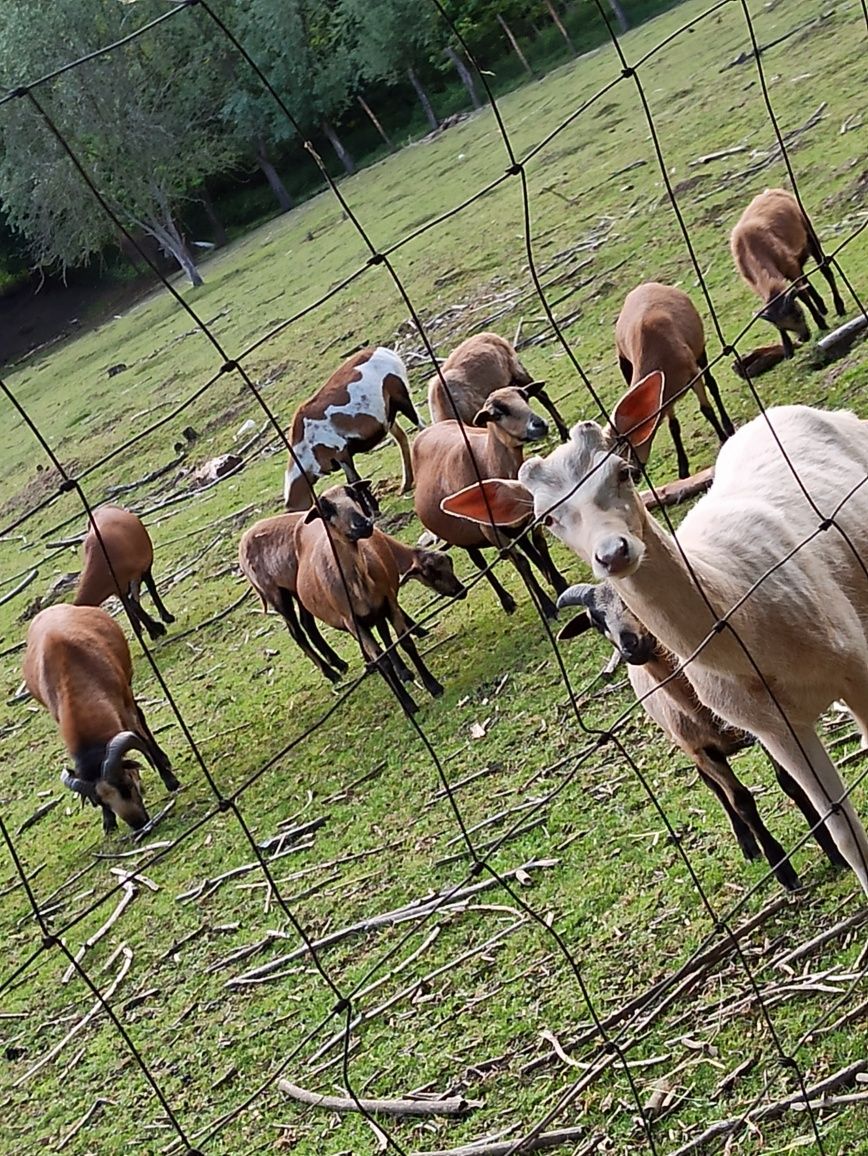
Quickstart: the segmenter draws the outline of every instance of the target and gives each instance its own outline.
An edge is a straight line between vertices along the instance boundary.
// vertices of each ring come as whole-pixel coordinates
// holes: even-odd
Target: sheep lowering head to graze
[[[100,608],[59,605],[41,611],[29,626],[23,672],[28,692],[49,711],[74,762],[74,772],[62,771],[63,784],[94,805],[102,808],[104,831],[115,830],[117,817],[136,830],[150,820],[144,804],[138,767],[128,756],[138,750],[155,767],[168,791],[179,787],[167,756],[157,744],[131,690],[132,666],[128,643],[119,625]]]
[[[537,518],[590,565],[596,577],[613,580],[623,601],[672,654],[689,662],[688,677],[701,702],[729,724],[754,734],[804,791],[868,895],[868,838],[839,774],[814,729],[820,714],[837,698],[847,703],[865,737],[868,727],[868,539],[868,423],[847,412],[825,412],[805,406],[773,407],[740,429],[719,451],[712,488],[685,517],[675,538],[665,533],[644,507],[625,463],[612,453],[598,424],[584,421],[573,428],[570,441],[548,456],[527,461],[517,477],[468,488],[444,502],[448,510],[481,522],[525,523],[530,502]],[[641,391],[631,390],[631,437],[637,445],[653,434],[659,415],[663,383],[652,375]]]
[[[526,389],[528,396],[535,396],[552,417],[562,441],[568,437],[568,429],[544,388],[544,382],[536,382],[522,364],[509,341],[492,332],[483,332],[467,339],[454,349],[429,383],[428,401],[432,422],[457,419],[467,425],[473,424],[475,416],[483,407],[488,396],[496,390],[512,386]]]
[[[265,609],[271,608],[283,617],[291,637],[325,677],[336,682],[348,665],[323,638],[311,613],[298,602],[296,589],[298,564],[295,547],[295,530],[305,514],[293,513],[260,520],[244,533],[239,543],[239,566],[261,599]],[[372,544],[381,544],[392,553],[401,585],[414,579],[445,597],[465,598],[467,591],[455,574],[451,558],[443,552],[409,547],[374,527],[371,536]],[[358,499],[358,486],[352,486],[353,493]],[[414,632],[422,634],[421,628],[414,626]]]
[[[412,451],[417,483],[414,499],[416,513],[425,528],[451,545],[464,548],[475,565],[484,572],[506,613],[513,613],[516,603],[487,566],[481,549],[491,546],[508,549],[508,556],[532,590],[544,612],[552,618],[557,614],[554,604],[538,583],[528,563],[528,557],[558,591],[567,585],[552,563],[543,534],[536,527],[529,538],[521,533],[524,527],[504,532],[490,526],[475,526],[442,511],[441,500],[457,490],[474,483],[480,478],[515,477],[523,458],[523,446],[547,436],[547,423],[530,408],[526,391],[522,388],[510,387],[494,391],[476,416],[472,427],[453,420],[438,422],[424,430],[414,440]],[[509,544],[518,537],[517,546],[528,556],[523,557]],[[527,525],[532,520],[529,507]]]
[[[690,298],[680,289],[654,282],[639,285],[627,295],[616,325],[616,344],[620,367],[628,387],[638,387],[651,372],[658,371],[664,374],[663,411],[676,450],[679,478],[689,477],[690,469],[675,411],[676,402],[686,390],[691,389],[699,401],[701,412],[712,426],[720,442],[735,432],[708,364],[703,323]],[[619,407],[613,412],[611,424],[605,432],[614,440],[630,432],[621,419],[626,407]],[[652,439],[648,437],[631,453],[636,462],[643,464],[648,461]],[[703,377],[720,414],[720,422],[705,392]]]
[[[149,534],[141,521],[135,514],[117,506],[104,506],[91,512],[92,523],[83,543],[83,569],[73,603],[79,606],[99,606],[112,595],[123,598],[134,622],[145,628],[151,638],[155,639],[165,634],[165,626],[151,617],[141,606],[140,597],[141,583],[145,584],[163,621],[170,624],[175,621],[162,602],[152,574],[153,548]]]
[[[607,581],[594,585],[581,584],[568,588],[558,599],[559,607],[582,606],[584,610],[559,632],[559,640],[573,638],[593,626],[617,648],[627,664],[629,682],[646,713],[694,763],[704,784],[713,792],[723,806],[744,857],[753,861],[763,854],[780,883],[789,890],[799,887],[799,879],[779,842],[771,835],[761,818],[753,796],[733,771],[727,759],[753,741],[748,734],[721,721],[701,702],[675,656],[669,653],[626,606],[612,582]],[[847,865],[803,790],[775,760],[770,758],[780,786],[801,810],[823,851],[835,866]]]
[[[732,256],[742,278],[765,303],[759,315],[777,328],[780,334],[785,358],[793,355],[791,332],[801,341],[808,341],[810,334],[800,303],[806,305],[818,329],[825,330],[827,309],[822,297],[802,272],[809,256],[818,262],[820,270],[830,287],[836,312],[843,317],[845,309],[832,273],[812,226],[792,194],[782,189],[767,189],[752,200],[733,229],[730,240]]]
[[[402,684],[413,679],[391,642],[390,627],[396,631],[398,645],[408,654],[429,693],[438,697],[444,689],[427,668],[410,637],[414,625],[398,604],[399,572],[394,553],[386,535],[379,535],[351,489],[340,485],[327,490],[312,509],[297,522],[294,533],[294,549],[296,560],[296,597],[305,610],[328,625],[347,632],[357,639],[367,661],[381,674],[408,714],[419,709]],[[386,648],[384,653],[373,636],[375,630]]]
[[[422,424],[409,394],[406,369],[396,352],[383,347],[364,349],[348,358],[313,396],[299,406],[293,417],[288,436],[291,448],[285,475],[284,502],[288,511],[306,511],[313,502],[313,485],[319,479],[342,469],[349,484],[360,480],[354,464],[354,455],[372,450],[390,434],[401,452],[403,466],[402,493],[409,492],[414,482],[408,441],[396,419],[400,413],[419,428]]]

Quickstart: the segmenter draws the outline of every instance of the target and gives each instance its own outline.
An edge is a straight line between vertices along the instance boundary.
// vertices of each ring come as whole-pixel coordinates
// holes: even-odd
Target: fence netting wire
[[[348,708],[368,674],[360,673],[327,699],[315,720],[271,750],[251,747],[243,776],[231,776],[208,756],[172,685],[178,666],[164,666],[125,603],[142,654],[186,744],[209,800],[194,806],[178,833],[150,840],[136,852],[98,855],[44,897],[37,897],[34,879],[19,852],[18,836],[0,813],[0,830],[15,873],[4,893],[21,888],[28,907],[18,924],[27,946],[15,965],[0,977],[0,994],[10,993],[61,963],[64,981],[77,978],[91,1007],[85,1016],[63,1017],[48,1026],[61,1033],[59,1044],[24,1059],[12,1087],[29,1085],[91,1021],[104,1015],[131,1063],[121,1070],[131,1080],[133,1067],[151,1090],[164,1114],[147,1150],[193,1155],[213,1151],[218,1137],[245,1112],[261,1112],[281,1077],[313,1080],[317,1092],[337,1076],[348,1101],[372,1126],[369,1150],[431,1150],[425,1129],[410,1133],[372,1105],[365,1077],[358,1074],[359,1030],[384,1009],[403,1000],[424,1008],[424,994],[438,975],[471,958],[491,959],[495,948],[516,932],[532,932],[576,996],[570,1039],[553,1039],[553,1052],[526,1045],[510,1058],[524,1078],[543,1071],[548,1091],[524,1112],[519,1105],[493,1117],[499,1130],[474,1147],[459,1150],[507,1156],[560,1144],[582,1153],[615,1150],[605,1132],[606,1119],[625,1114],[633,1123],[632,1147],[676,1155],[718,1149],[747,1133],[753,1135],[795,1106],[804,1118],[801,1145],[831,1155],[825,1111],[839,1089],[852,1087],[868,1060],[818,1084],[812,1068],[818,1058],[808,1049],[824,1032],[854,1021],[866,1004],[853,1002],[868,973],[868,950],[836,974],[802,976],[804,991],[823,990],[833,996],[817,1017],[800,1019],[799,1032],[780,1027],[781,990],[771,983],[768,960],[751,945],[750,935],[788,906],[781,892],[758,910],[752,904],[761,891],[775,886],[772,869],[728,905],[713,900],[645,759],[636,756],[634,725],[640,702],[611,711],[609,696],[617,688],[596,680],[576,688],[543,609],[528,585],[557,676],[560,724],[580,739],[529,781],[548,785],[505,814],[499,835],[465,817],[460,781],[451,778],[447,753],[420,716],[408,713],[392,738],[427,759],[439,785],[433,797],[446,803],[456,830],[446,862],[457,864],[458,879],[411,903],[394,920],[390,944],[352,974],[334,967],[328,954],[333,939],[320,928],[306,926],[296,910],[306,891],[291,890],[306,871],[278,877],[309,832],[302,822],[263,845],[245,808],[247,793],[267,775],[277,779],[305,755],[305,743],[332,727],[335,742],[347,725]],[[21,419],[58,479],[57,486],[3,526],[2,536],[15,533],[56,505],[65,517],[41,535],[51,541],[84,515],[95,528],[95,477],[228,382],[237,381],[263,414],[264,424],[250,446],[259,453],[265,437],[294,457],[285,433],[286,414],[277,414],[255,379],[252,355],[305,320],[315,324],[318,309],[364,291],[365,278],[387,277],[409,315],[414,337],[422,343],[419,364],[438,374],[437,338],[429,333],[419,303],[407,289],[398,262],[403,250],[501,188],[514,190],[533,297],[591,408],[581,416],[610,417],[557,312],[539,257],[529,173],[550,145],[614,91],[633,91],[664,192],[655,211],[674,221],[716,337],[708,367],[735,357],[757,413],[766,415],[759,386],[743,366],[745,340],[755,329],[756,317],[736,332],[722,319],[698,255],[682,200],[691,193],[672,183],[666,135],[678,130],[661,126],[647,82],[649,66],[669,47],[726,11],[738,13],[754,73],[748,100],[760,100],[794,194],[808,216],[813,206],[791,154],[794,140],[782,130],[748,0],[719,0],[634,60],[614,29],[605,4],[593,0],[606,30],[613,75],[522,155],[514,144],[483,62],[478,60],[439,0],[429,0],[477,73],[503,147],[504,171],[456,204],[379,248],[354,207],[351,186],[336,183],[310,140],[306,152],[368,255],[319,298],[268,326],[243,348],[230,350],[213,325],[168,279],[105,197],[86,159],[66,137],[46,95],[52,82],[144,37],[156,45],[168,20],[199,21],[217,31],[303,140],[306,137],[290,108],[268,79],[268,61],[255,59],[207,0],[186,0],[115,43],[100,47],[0,98],[0,115],[23,103],[56,141],[77,175],[214,353],[214,372],[158,417],[131,423],[109,450],[94,461],[68,466],[6,382],[2,387],[8,411]],[[116,993],[132,964],[132,951],[123,943],[96,973],[86,947],[69,946],[97,912],[111,919],[167,860],[177,861],[197,836],[213,839],[217,855],[230,829],[240,832],[252,863],[208,879],[178,900],[217,895],[226,877],[260,887],[292,931],[267,932],[264,941],[286,947],[266,963],[250,967],[225,985],[235,991],[255,992],[258,985],[284,978],[289,1006],[297,1008],[293,979],[307,968],[318,981],[317,997],[286,1019],[297,1029],[290,1049],[262,1061],[261,1078],[240,1089],[234,1104],[216,1117],[207,1104],[179,1107],[178,1071],[190,1061],[156,1048],[128,1023]],[[504,871],[497,854],[512,839],[540,829],[555,800],[588,806],[582,773],[602,759],[631,775],[656,817],[708,929],[694,951],[667,953],[671,966],[628,999],[616,992],[614,1009],[597,995],[593,947],[574,920],[560,919],[533,902],[527,884],[558,861],[544,856]],[[706,1125],[673,1131],[668,1112],[683,1099],[676,1084],[661,1083],[650,1096],[645,1066],[657,1071],[647,1049],[661,1046],[653,1031],[665,1017],[668,1038],[686,1037],[730,1003],[757,1015],[756,1055],[745,1057],[744,1071],[756,1069],[753,1094],[742,1100],[737,1111],[718,1120],[710,1103]],[[697,575],[692,576],[716,623],[702,644],[670,678],[687,669],[705,644],[723,629],[742,651],[795,739],[786,713],[733,623],[735,613],[771,575],[822,533],[838,532],[855,555],[868,587],[868,569],[838,519],[857,486],[834,509],[823,508],[801,482],[799,469],[777,442],[796,483],[816,514],[816,529],[775,561],[731,607],[713,606]],[[462,954],[425,977],[414,980],[372,1009],[370,996],[406,972],[448,924],[449,917],[484,896],[491,909],[514,918],[482,943],[462,943]],[[832,268],[864,315],[857,277],[846,266],[847,250],[864,232],[868,217],[855,218],[850,231],[807,270],[812,279]],[[741,986],[716,997],[703,985],[710,967],[727,959],[741,976]],[[868,769],[852,774],[844,796],[827,796],[825,814],[786,851],[789,857],[857,790]],[[584,1093],[610,1076],[605,1103],[591,1124],[574,1110]],[[224,971],[256,955],[259,944],[208,959],[208,971]],[[196,935],[210,934],[219,953],[219,934],[212,926],[174,938],[163,957],[174,959]],[[388,859],[396,881],[402,871],[403,840],[376,849]],[[431,601],[417,622],[449,619],[451,601]],[[500,982],[518,984],[530,999],[534,966]],[[373,855],[350,846],[331,866]],[[113,862],[115,883],[96,882],[96,869]],[[243,596],[200,628],[234,614],[243,605]],[[72,916],[60,897],[74,887],[79,905]],[[480,1077],[504,1056],[468,1068]],[[233,1015],[257,1014],[252,1003],[240,1004]],[[714,1049],[699,1047],[699,1058],[714,1064]],[[16,1036],[6,1042],[7,1059],[16,1059]],[[670,532],[676,529],[665,504],[660,515]],[[847,917],[845,930],[859,927],[861,912]],[[181,1025],[196,1003],[172,1027],[181,1046]],[[363,774],[345,790],[350,794],[371,776]],[[418,1048],[437,1046],[427,1031]],[[186,805],[183,793],[175,805],[175,820]],[[622,940],[628,956],[632,949],[629,931]],[[94,1089],[111,1101],[112,1087]],[[73,514],[64,502],[69,494],[76,504]],[[549,677],[544,693],[556,697]],[[506,552],[501,550],[492,566],[500,566]]]

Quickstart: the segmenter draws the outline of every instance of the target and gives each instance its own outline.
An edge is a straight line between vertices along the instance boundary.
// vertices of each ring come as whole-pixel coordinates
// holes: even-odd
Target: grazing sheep
[[[296,587],[298,565],[295,550],[295,530],[304,515],[296,512],[260,520],[244,533],[239,544],[239,566],[259,596],[266,610],[270,607],[283,617],[294,641],[326,678],[336,682],[348,665],[329,645],[319,632],[314,616],[297,600]],[[390,552],[398,571],[400,584],[415,579],[445,597],[466,597],[466,589],[455,575],[451,558],[443,552],[409,547],[375,527],[369,540],[373,548],[383,547]],[[421,627],[413,627],[417,634],[422,632]]]
[[[479,477],[515,477],[522,461],[524,444],[545,438],[548,428],[545,421],[530,409],[525,389],[511,387],[497,390],[490,395],[484,408],[475,415],[473,426],[465,426],[455,420],[438,422],[420,433],[414,441],[412,449],[417,482],[414,498],[416,514],[426,529],[449,544],[464,548],[476,566],[484,572],[507,614],[515,611],[515,602],[486,565],[481,549],[491,546],[506,548],[517,535],[515,531],[501,532],[492,527],[474,526],[441,511],[441,500],[458,489],[476,482]],[[520,536],[517,545],[559,592],[567,585],[552,563],[543,534],[535,527],[531,541]],[[508,557],[531,588],[547,616],[556,617],[556,606],[538,584],[526,559],[509,547]]]
[[[625,660],[630,684],[647,714],[694,763],[702,780],[721,802],[745,859],[754,860],[764,855],[779,882],[787,889],[796,889],[801,883],[781,844],[772,836],[761,819],[753,795],[733,772],[727,758],[753,742],[748,734],[719,720],[699,699],[677,661],[627,608],[611,581],[594,585],[575,585],[558,598],[558,607],[581,605],[586,609],[563,628],[558,639],[572,638],[593,626],[612,643]],[[774,759],[770,759],[782,790],[797,804],[829,860],[837,866],[847,866],[825,827],[804,792]]]
[[[733,229],[730,241],[732,256],[742,278],[765,303],[759,315],[779,329],[785,357],[793,356],[791,332],[801,341],[808,341],[810,334],[799,301],[806,305],[819,329],[827,329],[825,318],[828,309],[818,291],[802,273],[809,256],[816,260],[831,290],[837,315],[844,316],[845,308],[828,261],[824,258],[820,244],[811,224],[802,211],[795,197],[784,189],[767,189],[752,200]]]
[[[717,384],[708,365],[702,320],[689,297],[679,289],[650,281],[635,288],[626,297],[616,325],[616,344],[621,371],[628,386],[636,386],[652,371],[662,371],[665,379],[664,412],[677,456],[679,478],[686,478],[691,472],[682,441],[679,422],[675,414],[675,405],[686,389],[692,389],[699,401],[701,412],[711,425],[722,444],[735,430],[723,405]],[[643,464],[649,459],[652,438],[648,438],[635,452],[636,461]],[[613,438],[620,437],[629,432],[615,423],[605,431]],[[709,402],[703,383],[703,377],[720,414],[720,422]]]
[[[406,369],[397,354],[385,347],[365,348],[348,358],[318,391],[298,408],[293,417],[288,437],[292,448],[285,475],[284,502],[288,511],[305,511],[312,505],[313,483],[341,468],[350,484],[360,480],[353,461],[355,453],[369,452],[388,435],[392,436],[401,453],[403,465],[402,493],[410,492],[413,482],[409,445],[406,436],[395,419],[401,413],[418,428],[423,426],[409,395]]]
[[[153,548],[149,534],[140,519],[128,510],[114,506],[104,506],[92,512],[92,524],[83,542],[83,569],[74,599],[74,606],[98,606],[111,596],[118,596],[124,601],[133,621],[146,629],[150,638],[155,639],[165,634],[165,626],[148,615],[141,605],[140,596],[141,582],[145,584],[163,621],[170,624],[176,621],[162,603],[152,574]]]
[[[297,562],[296,596],[303,607],[326,624],[349,633],[357,639],[367,660],[379,671],[408,714],[419,709],[402,684],[413,679],[393,647],[389,627],[395,628],[399,644],[417,668],[424,686],[432,696],[440,696],[444,690],[425,665],[411,637],[412,624],[398,605],[399,573],[391,550],[381,542],[371,542],[375,526],[349,487],[339,486],[327,490],[295,527],[294,543]],[[376,631],[387,650],[382,652],[372,633]]]
[[[473,424],[476,413],[484,407],[487,398],[493,391],[511,386],[526,387],[535,386],[534,394],[552,418],[562,440],[567,440],[568,430],[559,413],[540,382],[534,383],[532,376],[523,366],[510,342],[494,333],[486,332],[468,338],[452,351],[437,373],[429,380],[428,401],[432,423],[456,419],[467,425]]]
[[[836,698],[845,701],[865,737],[868,731],[868,550],[868,423],[847,412],[829,413],[801,405],[770,408],[738,431],[719,452],[712,488],[681,522],[676,540],[664,532],[646,510],[632,482],[629,467],[610,453],[599,425],[585,421],[572,429],[570,442],[543,459],[526,462],[517,480],[490,482],[447,501],[446,507],[484,521],[492,510],[498,522],[526,521],[528,501],[552,532],[591,565],[596,577],[613,579],[624,602],[671,653],[690,662],[687,675],[700,700],[722,719],[753,734],[802,788],[868,895],[868,838],[836,768],[814,729],[819,716]],[[631,390],[629,423],[636,445],[653,433],[663,389],[662,375],[652,376],[642,391]]]
[[[155,767],[168,791],[179,789],[168,757],[157,744],[131,690],[132,666],[129,648],[121,628],[106,612],[96,607],[60,605],[42,610],[30,623],[23,668],[24,681],[30,693],[53,716],[75,765],[74,773],[64,770],[61,774],[62,783],[95,806],[102,807],[104,832],[116,830],[116,817],[138,830],[150,820],[143,801],[140,775],[137,766],[127,756],[137,750]]]

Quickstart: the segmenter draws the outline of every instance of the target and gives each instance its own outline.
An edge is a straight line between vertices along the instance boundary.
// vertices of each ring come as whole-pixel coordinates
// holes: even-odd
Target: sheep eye
[[[634,472],[630,465],[624,463],[618,467],[618,481],[621,483],[625,483],[631,480],[634,476]]]
[[[541,519],[542,526],[549,527],[553,526],[555,522],[555,518],[550,514],[545,514]]]

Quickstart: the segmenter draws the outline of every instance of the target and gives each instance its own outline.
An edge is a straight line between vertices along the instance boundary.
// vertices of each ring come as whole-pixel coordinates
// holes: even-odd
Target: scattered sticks
[[[541,1133],[522,1142],[518,1152],[525,1153],[539,1151],[574,1144],[588,1137],[587,1127],[581,1126],[567,1128]],[[488,1144],[479,1142],[452,1149],[412,1153],[411,1156],[504,1156],[517,1151],[515,1140]]]
[[[80,963],[87,951],[93,947],[111,928],[135,898],[138,893],[138,887],[129,879],[122,884],[123,893],[117,905],[104,924],[85,941],[78,950],[74,958],[75,962],[70,964],[61,978],[61,984],[67,984],[76,972],[76,964]]]
[[[115,1102],[103,1097],[98,1097],[91,1106],[76,1123],[57,1145],[57,1151],[64,1149],[75,1137],[92,1119],[103,1106],[115,1106]]]
[[[24,590],[37,578],[39,573],[38,569],[34,568],[15,587],[15,588],[4,595],[0,599],[0,606],[4,605],[15,597]]]
[[[35,812],[25,820],[17,829],[16,834],[19,836],[38,822],[60,804],[61,798],[57,797],[49,800],[37,808]]]

